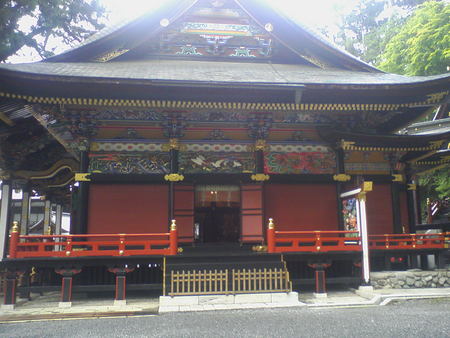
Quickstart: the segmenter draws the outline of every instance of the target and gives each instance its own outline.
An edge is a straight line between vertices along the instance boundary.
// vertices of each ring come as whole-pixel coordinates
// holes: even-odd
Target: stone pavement
[[[90,298],[74,295],[74,300],[70,308],[59,308],[59,292],[51,292],[44,295],[32,294],[32,301],[18,299],[15,309],[0,308],[0,322],[26,321],[50,319],[57,320],[83,318],[142,316],[154,315],[158,314],[160,308],[168,304],[167,302],[161,304],[158,296],[154,294],[146,297],[141,296],[129,297],[126,305],[114,305],[113,299],[101,297]],[[298,301],[292,298],[293,294],[286,296],[286,302],[273,303],[266,301],[255,302],[250,296],[248,303],[241,296],[241,301],[230,303],[214,303],[213,297],[207,296],[210,300],[200,301],[197,306],[180,307],[171,311],[196,311],[267,308],[282,307],[331,308],[347,307],[376,306],[385,305],[394,300],[409,299],[450,298],[450,288],[431,288],[427,289],[406,289],[350,290],[330,291],[326,298],[316,297],[312,292],[298,293]]]
[[[130,297],[127,301],[127,305],[114,305],[114,301],[109,297],[107,298],[103,297],[87,298],[86,295],[74,295],[74,300],[71,307],[59,307],[60,292],[49,292],[42,295],[36,294],[32,294],[31,300],[22,299],[18,298],[14,309],[9,309],[4,307],[0,308],[0,322],[22,320],[64,319],[126,316],[146,315],[157,314],[159,305],[158,297],[155,296],[146,298],[142,297]]]

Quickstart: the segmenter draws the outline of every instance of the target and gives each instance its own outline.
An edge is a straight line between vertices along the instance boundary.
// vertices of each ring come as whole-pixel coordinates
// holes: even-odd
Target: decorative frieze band
[[[93,142],[91,145],[91,152],[145,152],[164,151],[163,146],[163,142],[158,143],[136,142],[120,142],[113,141],[109,142]],[[249,152],[249,147],[253,145],[249,143],[234,144],[228,143],[182,143],[185,151],[194,152]],[[269,152],[301,153],[308,152],[320,152],[327,153],[331,150],[327,147],[322,145],[298,144],[268,144]]]

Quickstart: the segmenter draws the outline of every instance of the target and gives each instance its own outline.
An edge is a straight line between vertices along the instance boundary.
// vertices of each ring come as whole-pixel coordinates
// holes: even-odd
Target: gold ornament
[[[251,175],[251,179],[254,181],[266,181],[270,179],[270,176],[266,174],[258,173],[260,174],[257,174]]]
[[[174,173],[166,175],[165,174],[164,178],[166,181],[175,182],[183,181],[184,180],[184,176],[180,174]]]
[[[336,174],[338,175],[333,175],[333,179],[336,181],[341,182],[346,182],[351,180],[351,176],[346,174]]]

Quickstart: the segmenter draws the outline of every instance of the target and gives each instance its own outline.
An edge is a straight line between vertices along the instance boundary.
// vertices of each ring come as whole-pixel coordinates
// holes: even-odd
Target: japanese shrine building
[[[168,235],[172,218],[176,220],[177,240],[185,250],[179,257],[184,257],[205,245],[211,250],[232,243],[239,252],[254,245],[256,250],[266,250],[268,218],[273,218],[278,235],[307,237],[329,232],[347,239],[358,234],[344,233],[359,230],[350,201],[341,198],[342,193],[372,181],[366,198],[368,237],[389,234],[415,234],[417,224],[421,223],[415,174],[448,163],[449,132],[420,135],[400,135],[395,133],[434,108],[448,105],[450,76],[408,77],[385,73],[336,48],[314,33],[258,0],[179,0],[169,2],[164,6],[133,21],[105,29],[75,48],[40,62],[25,64],[0,64],[0,166],[3,178],[0,225],[3,265],[11,270],[13,265],[25,270],[32,267],[57,268],[64,271],[106,266],[113,272],[123,267],[156,264],[160,267],[169,242],[160,238]],[[16,259],[8,256],[8,232],[12,225],[7,201],[13,188],[23,190],[25,197],[33,190],[72,214],[71,235],[81,235],[69,240],[47,223],[42,237],[54,245],[49,249],[20,246],[28,240],[26,212],[20,223],[21,230]],[[345,255],[345,242],[334,239],[330,248],[314,244],[290,249],[292,259],[314,267],[320,257],[325,264],[347,261],[357,267],[361,255],[359,247]],[[129,247],[120,248],[106,235],[131,234]],[[424,252],[441,253],[446,251],[445,238],[422,248]],[[413,243],[396,252],[393,243],[387,257],[410,255]],[[141,242],[152,238],[143,234],[160,234],[159,242],[149,247]],[[104,249],[86,244],[104,239]],[[275,251],[281,252],[292,244],[280,243]],[[79,239],[78,250],[68,250]]]

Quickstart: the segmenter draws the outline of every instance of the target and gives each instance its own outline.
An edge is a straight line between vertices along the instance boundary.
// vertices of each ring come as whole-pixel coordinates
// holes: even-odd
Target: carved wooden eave
[[[54,177],[64,170],[67,170],[73,174],[78,171],[79,163],[73,159],[63,159],[58,161],[48,169],[39,171],[23,170],[16,171],[14,174],[17,178],[18,177],[30,180],[41,180],[50,179]]]

